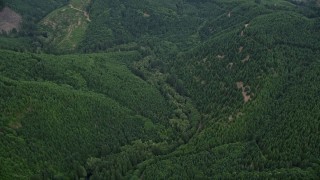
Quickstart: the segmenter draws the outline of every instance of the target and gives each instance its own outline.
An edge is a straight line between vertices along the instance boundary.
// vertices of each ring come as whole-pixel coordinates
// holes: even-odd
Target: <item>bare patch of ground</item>
[[[238,89],[243,88],[243,82],[241,81],[236,83]]]
[[[72,0],[69,4],[52,12],[45,18],[40,22],[41,26],[45,31],[49,31],[48,39],[45,39],[46,42],[55,46],[59,49],[67,49],[74,50],[80,42],[84,34],[88,24],[90,20],[89,14],[84,10],[86,3],[90,0]]]
[[[242,52],[244,47],[242,46],[240,46],[239,49],[239,53],[241,53]]]
[[[199,82],[201,81],[201,78],[198,76],[193,76],[194,81]]]
[[[22,126],[23,125],[19,122],[11,122],[10,124],[9,122],[9,127],[13,129],[20,129]]]
[[[241,37],[244,36],[244,31],[241,31],[240,35]]]
[[[82,10],[74,7],[72,4],[69,4],[70,8],[78,11],[83,12],[84,16],[86,17],[87,21],[91,22],[90,16],[89,16],[88,12]]]
[[[249,94],[248,96],[248,91],[250,91],[250,86],[244,86],[243,82],[241,81],[236,83],[237,87],[237,88],[242,90],[242,95],[245,103],[246,103],[251,99],[251,95]]]
[[[250,60],[250,55],[248,55],[242,60],[240,61],[243,63],[244,63]]]
[[[251,98],[251,97],[252,96],[248,95],[247,94],[244,90],[242,93],[244,100],[245,103],[249,101]]]
[[[206,62],[208,58],[207,57],[202,60],[204,63]]]
[[[217,55],[217,58],[220,59],[224,59],[225,57],[225,55]]]
[[[15,29],[18,31],[19,31],[21,22],[22,22],[22,18],[19,14],[12,10],[8,7],[5,7],[0,13],[0,32],[2,31],[9,32]]]
[[[228,117],[229,122],[231,122],[239,118],[245,114],[241,112],[238,112],[238,113],[231,115]]]
[[[228,69],[232,69],[232,68],[234,64],[235,63],[229,63],[227,66]]]
[[[146,18],[151,17],[149,16],[151,15],[146,12],[144,12],[143,17],[148,17]]]
[[[244,113],[240,112],[239,111],[236,115],[237,118],[239,118],[239,117],[244,115]]]
[[[42,23],[45,25],[51,27],[54,31],[57,27],[57,23],[49,20],[46,20]]]

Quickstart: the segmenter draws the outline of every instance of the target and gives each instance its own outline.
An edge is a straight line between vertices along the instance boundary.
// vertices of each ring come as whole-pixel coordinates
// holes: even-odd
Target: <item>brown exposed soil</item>
[[[201,81],[201,78],[197,76],[193,76],[194,81],[199,82]]]
[[[217,58],[220,59],[224,59],[225,56],[223,55],[217,55]]]
[[[9,8],[10,7],[5,7],[0,13],[0,34],[1,32],[2,31],[9,32],[15,29],[18,31],[19,31],[21,22],[22,22],[22,17],[14,11]]]
[[[241,53],[244,47],[242,46],[240,46],[239,49],[239,53]]]
[[[241,112],[238,112],[238,113],[231,115],[228,117],[228,121],[231,122],[239,118],[245,114]]]
[[[56,30],[57,26],[57,23],[52,21],[46,20],[42,23],[47,26],[52,27],[53,30]]]
[[[251,95],[249,93],[249,96],[247,90],[250,89],[250,86],[244,86],[243,82],[239,81],[241,82],[237,82],[237,84],[236,82],[237,88],[242,90],[242,95],[245,103],[246,103],[251,99]]]
[[[144,12],[143,17],[151,17],[149,16],[151,15],[146,12]]]
[[[235,63],[229,63],[227,66],[228,69],[232,69],[232,68],[234,64]]]
[[[247,94],[244,90],[242,93],[244,100],[245,103],[249,101],[251,98],[251,97],[252,96],[248,95]]]
[[[11,122],[10,124],[9,122],[9,127],[13,129],[20,129],[22,126],[23,125],[19,122]]]
[[[244,115],[244,113],[240,112],[239,111],[236,115],[237,118],[239,118],[239,117]]]
[[[202,130],[204,126],[200,120],[200,122],[198,126],[197,132],[195,133],[200,133]]]
[[[89,16],[88,12],[82,10],[74,7],[72,4],[69,4],[70,8],[78,11],[83,12],[84,16],[86,17],[87,21],[91,22],[90,16]]]
[[[250,55],[248,55],[242,60],[240,61],[243,63],[244,63],[250,60]]]
[[[236,83],[238,89],[243,88],[243,82],[241,81]]]
[[[240,35],[241,37],[244,36],[244,31],[241,31]]]
[[[207,57],[202,60],[204,63],[206,62],[208,58]]]

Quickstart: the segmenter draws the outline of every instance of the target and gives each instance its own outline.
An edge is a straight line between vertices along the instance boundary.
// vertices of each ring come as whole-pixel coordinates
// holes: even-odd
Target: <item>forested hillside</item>
[[[50,0],[46,1],[36,0],[27,1],[21,0],[1,0],[3,1],[7,4],[6,5],[13,9],[17,11],[21,14],[28,20],[33,20],[38,21],[53,10],[60,6],[68,2],[65,0]]]
[[[4,1],[2,0],[0,0],[0,10],[2,10],[5,5]]]
[[[4,3],[22,16],[22,27],[20,32],[0,33],[0,179],[296,179],[320,179],[320,9],[318,1],[276,0],[119,0],[22,1],[18,0],[0,1],[0,10]]]
[[[93,155],[98,153],[107,141],[108,150],[117,152],[117,148],[136,139],[153,140],[160,140],[159,134],[152,129],[165,124],[171,112],[170,108],[161,95],[159,91],[131,73],[121,62],[137,59],[137,52],[84,55],[55,56],[39,55],[1,51],[1,119],[1,128],[1,147],[2,169],[1,173],[3,177],[14,178],[10,172],[15,172],[16,176],[31,175],[32,169],[22,167],[28,167],[53,168],[60,171],[72,170],[72,165],[81,163],[89,154]],[[41,158],[48,158],[49,164],[41,162]],[[150,130],[144,129],[146,125],[150,126]],[[11,159],[11,156],[20,157]],[[8,151],[10,149],[15,151]]]

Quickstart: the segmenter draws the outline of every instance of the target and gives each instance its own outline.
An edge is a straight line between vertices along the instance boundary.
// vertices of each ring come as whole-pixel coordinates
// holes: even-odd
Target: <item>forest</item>
[[[0,0],[0,19],[3,7],[7,7],[22,17],[21,30],[0,34],[0,179],[8,180],[15,179],[88,179],[92,180],[111,179],[320,179],[320,2],[315,0],[166,0],[45,0]]]
[[[4,7],[5,6],[5,2],[2,0],[0,0],[0,9],[1,11]]]

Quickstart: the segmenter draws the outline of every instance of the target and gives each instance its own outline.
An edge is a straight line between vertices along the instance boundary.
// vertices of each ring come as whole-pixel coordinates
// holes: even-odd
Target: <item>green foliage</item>
[[[157,90],[156,90],[149,85],[132,74],[121,61],[130,61],[139,58],[139,53],[134,52],[102,54],[82,55],[60,56],[34,55],[30,54],[25,57],[20,54],[9,53],[7,52],[1,57],[2,69],[2,74],[10,78],[21,80],[51,81],[63,85],[71,86],[76,89],[93,91],[113,98],[141,114],[151,118],[155,121],[163,120],[169,112],[168,108],[159,108],[167,106],[166,104]],[[142,101],[145,103],[136,103]]]
[[[152,41],[156,38],[161,38],[161,41],[166,40],[175,42],[185,46],[185,45],[189,39],[185,39],[186,36],[192,35],[193,32],[201,22],[200,18],[196,16],[193,16],[194,9],[189,9],[193,12],[188,12],[179,15],[179,9],[176,5],[177,2],[168,1],[168,0],[161,2],[142,0],[144,1],[127,1],[95,0],[92,4],[90,12],[92,19],[93,19],[89,26],[87,33],[80,49],[85,52],[104,50],[113,47],[114,45],[126,43],[134,41],[155,45]]]
[[[8,51],[1,51],[0,65],[1,69],[1,99],[0,104],[1,108],[1,123],[0,127],[1,137],[1,155],[3,168],[9,168],[1,176],[8,179],[20,176],[29,176],[41,170],[45,169],[47,165],[52,169],[51,175],[56,175],[60,172],[67,173],[71,172],[73,163],[78,162],[82,164],[89,155],[96,156],[100,154],[99,149],[106,141],[113,152],[117,152],[120,145],[124,145],[136,139],[160,139],[156,133],[145,128],[146,119],[136,115],[140,114],[152,119],[146,121],[160,122],[165,123],[166,113],[171,112],[158,91],[134,75],[120,62],[122,58],[131,59],[138,57],[136,52],[121,53],[63,56],[37,55],[26,53],[16,53]],[[76,171],[77,178],[84,175],[83,167]],[[64,174],[72,178],[73,175]],[[15,171],[14,167],[20,170]]]
[[[320,136],[319,132],[320,106],[319,86],[320,78],[320,31],[319,8],[316,1],[254,0],[138,0],[95,0],[91,1],[79,0],[65,1],[31,2],[16,0],[8,4],[23,15],[31,24],[21,33],[4,35],[0,38],[0,48],[18,51],[0,50],[0,179],[125,179],[320,179]],[[44,51],[58,53],[78,53],[99,52],[94,54],[51,55],[40,53]],[[40,13],[31,9],[32,5],[36,8],[44,8]],[[79,9],[74,11],[66,2]],[[90,21],[85,17],[84,12],[88,13]]]
[[[12,8],[22,14],[26,21],[38,21],[50,12],[60,6],[61,6],[67,2],[66,0],[50,0],[46,1],[36,0],[29,1],[19,0],[4,0],[9,7]]]
[[[37,37],[41,37],[45,35],[43,32],[39,31],[37,23],[45,16],[52,11],[57,8],[63,5],[68,2],[65,0],[51,0],[47,1],[35,0],[30,1],[20,0],[1,0],[0,5],[1,10],[1,2],[15,11],[22,16],[21,28],[19,32],[11,33],[10,36],[11,36],[9,41],[13,41],[17,46],[9,42],[9,44],[1,44],[1,48],[13,50],[26,50],[34,52],[39,52],[42,47],[42,44]],[[24,44],[24,48],[16,41],[20,41],[23,43],[26,41],[28,41],[27,45]],[[0,32],[0,39],[2,39],[7,33]]]
[[[319,67],[319,43],[320,37],[315,25],[316,21],[305,17],[299,14],[294,10],[287,12],[276,12],[270,13],[267,6],[256,7],[262,15],[256,16],[253,9],[247,11],[240,7],[250,6],[250,3],[244,3],[234,8],[230,18],[226,15],[215,19],[202,27],[207,28],[221,26],[223,29],[216,29],[209,34],[204,34],[204,39],[210,38],[207,42],[186,53],[179,55],[178,60],[172,61],[173,70],[177,75],[176,79],[181,79],[190,95],[203,115],[205,122],[203,131],[174,154],[165,158],[161,161],[150,163],[141,175],[152,178],[159,177],[165,179],[170,177],[197,178],[233,178],[238,179],[251,177],[262,178],[272,178],[295,177],[313,179],[317,179],[319,163],[319,134],[317,129],[320,116],[318,110],[320,100],[317,95]],[[251,101],[245,102],[239,86],[243,83],[246,92],[246,96],[250,95]],[[233,148],[234,143],[246,148]],[[223,147],[220,155],[214,152]]]
[[[16,51],[20,52],[29,51],[33,51],[36,47],[36,46],[32,41],[30,38],[20,37],[10,37],[0,36],[0,48],[3,49],[7,49]]]
[[[2,10],[5,6],[5,2],[2,0],[0,0],[0,10]]]

